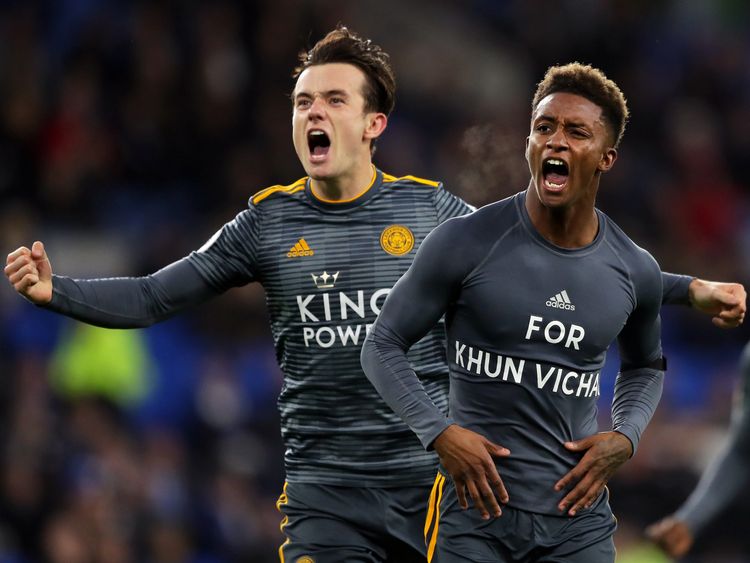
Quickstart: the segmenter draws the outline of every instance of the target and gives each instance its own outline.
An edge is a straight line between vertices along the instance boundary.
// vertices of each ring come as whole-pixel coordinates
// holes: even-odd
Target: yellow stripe
[[[356,200],[364,195],[371,189],[374,184],[377,177],[376,167],[372,166],[372,176],[369,186],[360,193],[354,197],[344,200],[329,200],[324,198],[315,192],[311,185],[311,192],[314,197],[320,201],[327,203],[338,204],[342,204],[349,203]]]
[[[308,244],[304,238],[300,238],[299,242],[304,250],[310,250],[310,248]]]
[[[285,559],[283,551],[283,548],[291,542],[288,538],[279,548],[278,552],[279,552],[280,563],[285,563]]]
[[[403,176],[398,178],[391,175],[383,174],[383,181],[387,183],[393,182],[401,180],[409,180],[434,187],[439,187],[439,182],[434,181],[410,175]]]
[[[428,503],[428,511],[425,522],[424,530],[425,546],[428,542],[428,532],[430,528],[435,510],[434,501],[435,501],[437,489],[442,475],[438,472],[433,485],[430,495]]]
[[[304,189],[307,177],[305,177],[288,186],[276,185],[264,189],[255,194],[251,199],[252,203],[256,205],[261,201],[274,194],[280,192],[291,194]]]
[[[303,246],[299,243],[301,242],[297,242],[294,247],[294,250],[298,252],[304,251],[303,250]]]
[[[279,497],[276,503],[276,507],[281,513],[281,507],[288,504],[287,488],[288,482],[285,481],[282,493]],[[285,556],[284,558],[283,548],[290,543],[290,540],[287,538],[284,543],[280,546],[278,551],[280,560],[281,563],[285,563]],[[280,530],[283,534],[283,528],[287,525],[288,521],[288,516],[284,516],[280,524]]]
[[[438,494],[436,502],[437,511],[434,528],[432,534],[428,547],[427,556],[428,563],[431,563],[434,553],[438,536],[439,523],[440,517],[440,508],[445,481],[445,477],[441,475],[441,480],[439,486]]]

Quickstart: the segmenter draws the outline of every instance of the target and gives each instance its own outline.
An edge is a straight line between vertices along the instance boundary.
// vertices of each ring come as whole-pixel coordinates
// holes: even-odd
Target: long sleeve
[[[463,277],[465,270],[461,262],[445,255],[449,252],[455,219],[447,222],[433,231],[423,242],[412,265],[391,291],[363,346],[361,360],[365,374],[385,401],[405,422],[416,433],[424,447],[429,449],[433,441],[451,422],[430,399],[407,359],[406,353],[411,346],[432,328],[445,312]]]
[[[621,359],[621,370],[616,379],[612,409],[613,430],[620,432],[630,439],[635,453],[642,433],[653,416],[662,394],[664,374],[660,335],[660,320],[659,313],[662,296],[662,279],[653,272],[644,270],[633,275],[637,301],[637,306],[618,337],[618,343]]]
[[[662,304],[681,305],[690,306],[689,293],[689,285],[695,279],[693,276],[681,275],[664,272],[662,272]]]
[[[151,275],[140,277],[130,277],[81,280],[60,276],[53,276],[53,299],[45,308],[87,323],[108,328],[134,328],[145,327],[167,318],[188,307],[202,302],[218,294],[203,278],[186,257]]]
[[[747,405],[750,400],[750,344],[745,349],[741,366],[744,386],[741,390],[737,408],[733,414],[733,420],[728,440],[721,452],[707,468],[695,489],[676,513],[676,517],[685,522],[694,534],[698,534],[716,517],[730,505],[747,486],[750,481],[750,413]]]

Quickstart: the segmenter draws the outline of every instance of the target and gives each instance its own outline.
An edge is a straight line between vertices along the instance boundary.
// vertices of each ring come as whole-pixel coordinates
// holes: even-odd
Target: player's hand
[[[687,554],[693,544],[694,540],[693,534],[686,523],[672,516],[663,519],[650,526],[646,529],[646,535],[653,541],[671,557],[679,558]]]
[[[29,300],[36,304],[41,305],[49,303],[52,298],[52,269],[42,242],[36,240],[31,248],[21,247],[7,255],[6,265],[4,272],[9,281],[16,291]]]
[[[502,480],[497,471],[493,457],[506,457],[510,455],[509,450],[490,441],[479,434],[454,424],[445,429],[432,444],[438,454],[441,462],[452,478],[455,486],[459,503],[462,509],[468,508],[466,489],[473,500],[475,508],[481,513],[483,519],[489,519],[491,513],[496,517],[502,516],[501,504],[508,503],[509,497]]]
[[[713,316],[712,323],[721,328],[734,328],[743,323],[746,310],[746,292],[743,286],[738,283],[715,282],[698,279],[694,279],[689,286],[689,298],[693,308]]]
[[[559,491],[569,487],[573,487],[557,506],[559,510],[573,517],[581,509],[590,507],[603,491],[609,479],[620,466],[631,457],[633,450],[630,440],[619,432],[612,431],[599,433],[574,442],[567,442],[563,445],[570,451],[577,452],[585,452],[579,463],[559,481],[555,485],[554,490]]]

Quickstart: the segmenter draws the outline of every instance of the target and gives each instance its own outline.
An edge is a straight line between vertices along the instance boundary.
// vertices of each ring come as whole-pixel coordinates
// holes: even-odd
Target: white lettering
[[[585,336],[584,328],[578,325],[572,324],[565,346],[568,349],[572,344],[576,350],[580,349],[578,345]]]
[[[331,316],[330,299],[329,295],[327,292],[323,294],[324,316],[325,320],[329,321],[333,318]]]
[[[531,336],[532,332],[538,331],[539,327],[535,324],[544,319],[542,317],[534,316],[530,316],[526,334],[525,339],[529,340]]]
[[[465,344],[461,344],[457,341],[455,342],[456,348],[456,357],[455,362],[462,367],[466,367],[465,366],[464,360],[462,355],[464,350],[467,346]]]
[[[578,373],[571,371],[565,375],[565,377],[563,380],[562,388],[564,395],[571,395],[575,392],[574,389],[568,387],[568,382],[571,378],[575,378],[580,377]]]
[[[590,389],[594,374],[582,374],[579,381],[579,385],[576,394],[577,398],[581,393],[585,388],[584,395],[586,397]]]
[[[476,373],[480,374],[482,355],[483,357],[483,351],[481,350],[478,351],[478,357],[473,357],[472,353],[474,348],[469,347],[468,356],[469,356],[469,360],[466,367],[467,371],[472,371],[472,364],[476,364]]]
[[[496,378],[500,373],[502,365],[502,356],[498,355],[494,355],[497,359],[495,369],[494,371],[490,371],[489,367],[490,359],[492,355],[490,353],[486,353],[484,357],[485,357],[484,366],[484,372],[488,377],[492,378]]]
[[[307,309],[307,305],[312,301],[315,295],[309,295],[303,300],[302,296],[297,296],[297,302],[301,317],[302,322],[306,322],[308,319],[313,322],[317,322],[320,320]]]
[[[600,374],[601,373],[597,372],[594,379],[594,383],[592,387],[591,392],[588,397],[596,396],[600,396],[599,377]]]
[[[361,318],[365,318],[364,292],[360,289],[357,293],[357,302],[352,301],[349,297],[342,292],[339,294],[340,298],[341,320],[347,320],[347,306]]]
[[[553,392],[558,392],[561,379],[562,372],[562,368],[557,368],[557,375],[554,386],[553,387]]]
[[[525,359],[521,359],[517,367],[511,358],[505,357],[505,369],[503,375],[503,380],[507,381],[510,372],[516,384],[520,384],[522,379],[522,374],[525,363]]]
[[[314,336],[314,330],[310,327],[303,327],[303,337],[305,344],[306,347],[309,347],[310,343]]]
[[[565,333],[565,328],[563,324],[559,321],[553,320],[545,326],[544,334],[545,338],[549,343],[556,344],[562,341],[564,337]],[[555,328],[560,331],[556,337],[552,336],[551,331],[554,327]]]
[[[316,336],[316,341],[320,347],[325,348],[330,348],[333,344],[335,340],[335,334],[333,330],[329,327],[322,327],[317,330]],[[324,333],[330,336],[329,342],[324,342],[321,337]]]
[[[555,370],[554,366],[549,368],[546,375],[542,377],[542,368],[541,364],[537,363],[536,365],[537,377],[537,384],[538,388],[543,389],[548,381],[551,377]]]
[[[348,326],[344,329],[340,326],[336,327],[338,334],[344,347],[347,345],[347,341],[350,339],[352,340],[352,344],[357,345],[361,328],[362,325],[356,325],[356,327]]]

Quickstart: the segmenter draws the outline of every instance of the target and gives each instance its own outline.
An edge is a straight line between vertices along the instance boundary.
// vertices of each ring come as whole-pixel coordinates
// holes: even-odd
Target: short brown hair
[[[629,115],[626,100],[620,88],[600,70],[589,65],[574,62],[561,66],[553,66],[548,69],[543,79],[538,86],[532,102],[532,112],[542,100],[549,95],[558,92],[565,92],[574,94],[584,97],[600,107],[606,123],[611,129],[613,136],[615,149],[619,144],[622,138]]]
[[[299,65],[295,68],[292,76],[296,79],[306,69],[313,66],[331,63],[347,63],[355,66],[362,70],[366,78],[363,94],[366,112],[376,111],[389,115],[395,104],[395,76],[390,63],[390,56],[371,40],[362,38],[342,25],[339,25],[320,40],[308,51],[301,51],[299,55]]]

